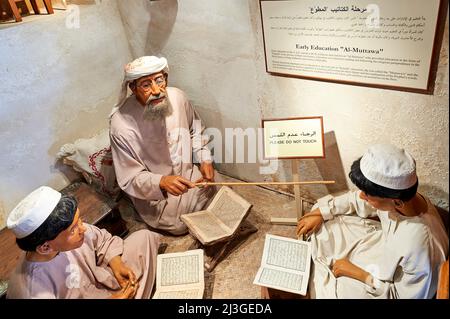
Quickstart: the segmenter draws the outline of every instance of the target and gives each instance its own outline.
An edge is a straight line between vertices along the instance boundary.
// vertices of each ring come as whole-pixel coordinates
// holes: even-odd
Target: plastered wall
[[[34,189],[42,185],[48,185],[60,189],[67,185],[74,176],[63,165],[56,163],[55,156],[61,146],[82,137],[89,137],[108,126],[107,115],[116,101],[123,74],[123,66],[130,58],[129,46],[120,15],[115,1],[92,2],[79,6],[79,29],[73,15],[67,19],[69,11],[56,10],[54,15],[31,16],[25,18],[23,23],[0,26],[0,185],[0,228],[4,227],[7,214],[24,196]]]

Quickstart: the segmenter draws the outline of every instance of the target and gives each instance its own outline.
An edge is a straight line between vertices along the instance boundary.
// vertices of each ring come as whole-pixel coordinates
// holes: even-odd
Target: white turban
[[[61,197],[61,193],[47,186],[42,186],[31,193],[20,202],[10,213],[7,220],[7,227],[12,230],[16,237],[20,239],[29,235],[42,225],[57,205]]]
[[[386,145],[381,144],[370,147],[362,157],[360,163],[360,169],[363,175],[370,181],[376,184],[390,189],[401,190],[407,189],[415,185],[417,180],[415,160],[408,152],[403,149],[400,149],[392,145]]]
[[[125,68],[125,74],[118,102],[114,107],[109,115],[110,119],[114,113],[125,103],[127,96],[127,88],[129,83],[144,76],[146,76],[162,71],[168,72],[168,64],[166,58],[163,57],[159,58],[155,56],[143,56],[126,65]]]

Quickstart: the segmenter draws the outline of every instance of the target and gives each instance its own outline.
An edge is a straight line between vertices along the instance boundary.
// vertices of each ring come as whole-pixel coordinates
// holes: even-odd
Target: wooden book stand
[[[258,229],[250,223],[244,219],[233,235],[233,236],[224,241],[212,244],[213,245],[202,245],[202,243],[196,239],[194,243],[189,248],[189,250],[196,249],[204,249],[205,255],[204,267],[208,272],[212,272],[220,260],[226,257],[231,251],[237,247],[251,234],[257,232]],[[192,235],[194,238],[196,237]]]

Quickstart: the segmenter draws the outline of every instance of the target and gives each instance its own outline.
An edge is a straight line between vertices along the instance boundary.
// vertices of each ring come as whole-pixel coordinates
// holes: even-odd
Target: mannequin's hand
[[[160,184],[160,188],[173,195],[176,196],[182,195],[182,194],[187,192],[190,188],[194,188],[195,186],[193,183],[186,179],[181,176],[173,176],[169,175],[171,176],[163,176],[161,179]]]
[[[127,285],[127,286],[123,288],[118,292],[114,294],[109,298],[114,299],[132,299],[134,298],[139,287],[139,283],[134,284],[136,285],[131,285],[131,283]]]
[[[370,274],[361,268],[357,266],[351,262],[347,259],[340,259],[335,261],[331,268],[332,272],[336,278],[344,276],[352,278],[358,280],[367,284]]]
[[[195,183],[209,182],[214,182],[214,168],[212,162],[202,162],[200,167],[200,171],[202,175],[202,178],[198,179]],[[205,186],[205,188],[207,187],[209,186]]]
[[[309,236],[319,230],[324,221],[322,216],[320,213],[319,209],[316,209],[305,215],[298,221],[297,228],[297,236],[299,237],[302,235],[306,234],[306,236]]]

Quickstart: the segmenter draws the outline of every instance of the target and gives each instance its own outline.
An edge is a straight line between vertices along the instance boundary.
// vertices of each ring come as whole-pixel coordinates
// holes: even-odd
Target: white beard
[[[165,99],[161,102],[153,106],[150,102],[158,98],[156,98],[151,96],[147,101],[144,111],[143,115],[145,120],[156,120],[163,119],[168,116],[172,114],[173,110],[171,103],[167,95],[165,95]]]

